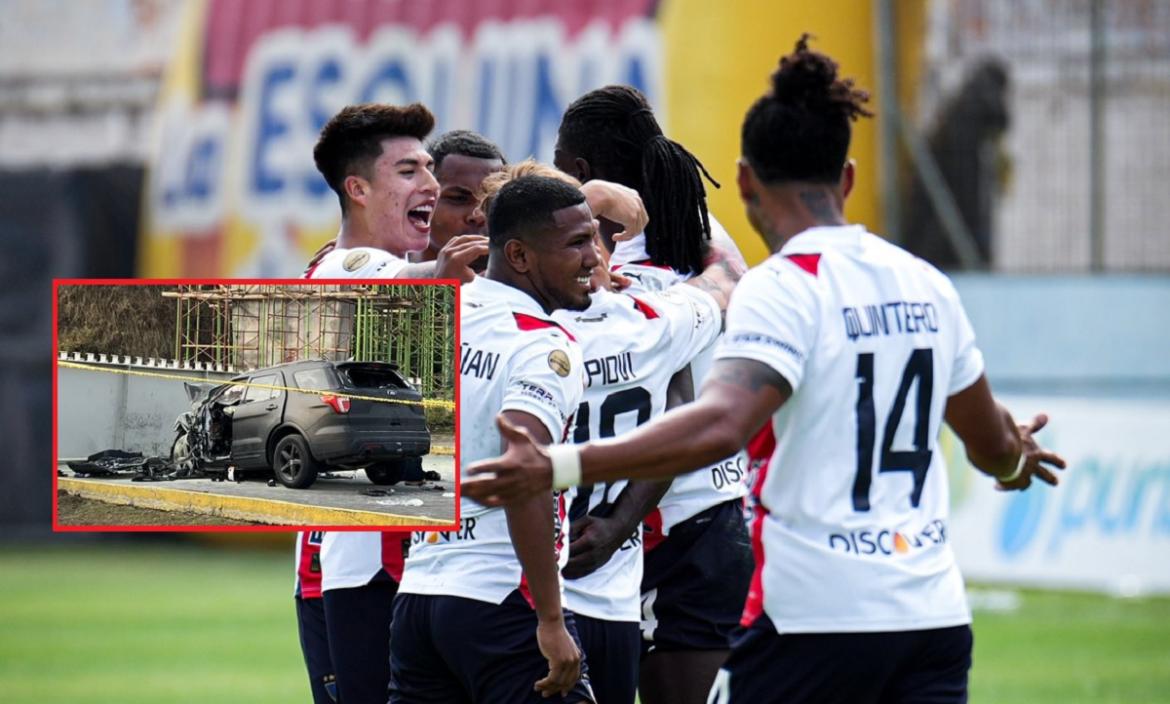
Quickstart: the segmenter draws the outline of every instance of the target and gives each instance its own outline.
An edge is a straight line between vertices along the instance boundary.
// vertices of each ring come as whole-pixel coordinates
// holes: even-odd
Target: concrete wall
[[[993,387],[1001,391],[1071,395],[1170,397],[1170,275],[1056,276],[1016,276],[968,274],[953,277],[977,335]]]
[[[207,381],[227,380],[233,374],[203,370],[149,367],[145,365],[83,362],[104,371],[94,371],[65,367],[58,367],[58,427],[57,450],[59,458],[79,458],[108,448],[141,452],[145,455],[168,456],[174,436],[172,429],[175,418],[190,406],[181,380],[173,377],[196,378]],[[117,373],[128,370],[160,376],[140,376]]]

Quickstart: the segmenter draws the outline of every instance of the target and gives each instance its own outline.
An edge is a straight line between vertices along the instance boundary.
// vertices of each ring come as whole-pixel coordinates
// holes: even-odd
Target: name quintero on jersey
[[[945,522],[936,518],[918,531],[910,533],[886,529],[875,530],[871,529],[830,534],[828,537],[829,547],[834,550],[859,555],[873,555],[878,554],[888,556],[906,554],[914,550],[946,544],[948,540]]]
[[[884,303],[864,305],[860,310],[853,306],[845,306],[842,310],[847,337],[852,341],[865,337],[870,337],[878,335],[905,334],[928,332],[938,333],[938,314],[933,304],[929,302],[892,301]]]

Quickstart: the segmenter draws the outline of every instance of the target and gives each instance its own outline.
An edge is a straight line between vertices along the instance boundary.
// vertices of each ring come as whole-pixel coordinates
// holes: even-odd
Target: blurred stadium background
[[[291,608],[290,537],[193,543],[50,535],[51,277],[293,276],[337,227],[335,202],[313,170],[310,152],[318,127],[342,104],[361,100],[424,101],[438,113],[441,129],[472,127],[497,141],[513,161],[532,154],[549,161],[561,110],[574,96],[606,82],[631,82],[649,95],[671,136],[689,147],[725,187],[710,194],[713,209],[754,264],[765,252],[744,221],[733,184],[740,119],[780,57],[805,30],[873,95],[878,118],[858,124],[853,149],[860,177],[847,214],[952,272],[970,312],[996,388],[1007,395],[1017,416],[1045,409],[1055,418],[1045,439],[1074,465],[1061,489],[1003,497],[962,469],[961,449],[945,442],[955,473],[952,535],[964,572],[979,585],[973,701],[1170,702],[1170,601],[1170,514],[1170,108],[1170,3],[1165,0],[823,0],[817,3],[680,0],[438,0],[410,3],[400,0],[4,0],[0,5],[0,393],[5,464],[0,501],[0,686],[3,701],[306,701]]]

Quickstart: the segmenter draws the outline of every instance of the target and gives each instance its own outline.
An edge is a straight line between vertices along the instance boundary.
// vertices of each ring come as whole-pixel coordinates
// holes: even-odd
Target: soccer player
[[[969,608],[947,535],[948,487],[943,457],[935,450],[944,419],[964,441],[970,461],[1005,490],[1026,490],[1035,478],[1055,486],[1064,459],[1039,447],[1032,436],[1048,421],[1044,415],[1018,426],[992,395],[969,321],[949,279],[926,263],[843,218],[843,204],[855,177],[847,156],[852,120],[864,115],[867,94],[837,76],[837,63],[807,47],[807,34],[772,76],[771,89],[750,108],[743,124],[738,184],[750,221],[775,254],[744,277],[731,302],[724,345],[699,400],[615,440],[541,450],[504,418],[499,421],[509,449],[502,457],[467,468],[464,495],[491,505],[579,483],[675,475],[739,448],[767,420],[777,440],[760,491],[761,510],[752,531],[758,563],[744,617],[750,623],[712,687],[710,702],[965,702],[972,641]]]
[[[498,146],[477,133],[466,130],[454,130],[445,133],[428,143],[426,149],[433,159],[435,176],[440,190],[430,222],[430,237],[428,247],[418,256],[418,261],[435,261],[441,249],[456,235],[486,235],[486,220],[479,206],[478,190],[485,177],[504,168],[505,160]],[[480,259],[472,268],[481,271],[487,260]]]
[[[742,269],[725,270],[723,252],[712,249],[716,256],[699,276],[662,292],[633,296],[611,292],[605,284],[607,252],[601,251],[602,266],[597,267],[590,307],[583,311],[558,310],[552,316],[581,343],[586,379],[585,396],[577,411],[572,441],[578,443],[600,437],[618,436],[662,413],[668,406],[669,384],[690,383],[689,361],[717,338],[727,301]],[[641,649],[640,618],[640,587],[643,563],[641,519],[659,500],[670,482],[619,482],[582,487],[570,505],[571,557],[564,570],[566,607],[573,613],[597,700],[609,704],[633,704],[636,695]],[[573,178],[552,167],[527,161],[485,178],[483,188],[485,201],[510,180],[528,173],[576,182]],[[596,526],[613,524],[616,541],[602,550],[580,550],[611,533]],[[601,564],[580,570],[582,561],[602,555]]]
[[[736,626],[752,574],[752,556],[743,514],[743,498],[746,494],[746,456],[738,452],[698,471],[678,477],[647,518],[645,571],[642,584],[643,616],[643,652],[641,697],[644,704],[686,704],[699,702],[728,653],[730,635]],[[628,86],[607,86],[582,95],[567,108],[560,125],[555,153],[556,166],[588,184],[594,179],[614,180],[639,192],[646,205],[650,224],[633,238],[611,237],[615,228],[603,222],[602,233],[613,253],[612,268],[632,281],[631,292],[662,290],[699,273],[711,237],[743,263],[731,239],[707,211],[702,164],[681,145],[665,137],[642,93]],[[712,347],[691,364],[696,385],[703,380],[712,365],[714,351]],[[604,562],[604,555],[585,559]]]
[[[457,532],[415,532],[393,613],[390,702],[594,702],[569,614],[563,611],[558,563],[565,544],[566,496],[545,490],[501,511],[464,502]],[[461,456],[465,462],[492,456],[503,448],[493,418],[500,412],[542,445],[562,441],[582,396],[584,372],[579,347],[549,315],[559,308],[581,310],[589,306],[589,276],[598,263],[592,214],[580,190],[551,178],[527,177],[510,182],[495,196],[488,219],[491,250],[487,271],[462,288],[460,394]]]
[[[321,588],[320,546],[323,533],[319,531],[304,531],[298,533],[295,554],[296,575],[294,593],[300,643],[310,681],[311,692],[314,704],[335,704],[337,697],[335,678],[329,646]]]
[[[468,264],[487,253],[486,238],[474,234],[452,238],[441,248],[434,263],[408,264],[407,252],[424,250],[430,245],[431,221],[440,189],[432,171],[433,160],[421,143],[434,127],[434,117],[426,107],[418,103],[404,107],[382,104],[347,105],[324,126],[314,150],[315,164],[331,188],[338,195],[343,219],[334,249],[314,259],[304,278],[454,278],[468,281],[474,274]]]

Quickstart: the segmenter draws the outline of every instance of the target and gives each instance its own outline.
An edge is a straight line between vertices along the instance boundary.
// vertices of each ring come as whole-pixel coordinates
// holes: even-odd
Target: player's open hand
[[[571,541],[569,547],[569,559],[562,572],[565,578],[577,579],[590,574],[606,563],[631,533],[622,526],[622,521],[612,518],[585,515],[582,519],[571,521]]]
[[[439,252],[436,260],[435,273],[435,278],[456,279],[463,283],[467,283],[473,280],[476,274],[472,266],[476,259],[487,256],[488,252],[488,238],[481,235],[459,235],[448,241]]]
[[[603,217],[619,225],[623,229],[613,235],[613,239],[618,242],[631,239],[644,231],[649,221],[645,206],[638,192],[624,185],[597,179],[593,179],[582,185],[581,189],[595,217]]]
[[[499,506],[552,489],[552,465],[549,457],[525,429],[511,424],[502,414],[497,416],[497,423],[502,437],[508,445],[504,454],[498,457],[473,463],[463,470],[462,494],[486,506]]]
[[[1023,450],[1024,462],[1019,476],[1009,482],[1001,481],[997,482],[996,488],[1004,491],[1028,489],[1034,477],[1054,487],[1059,483],[1058,477],[1047,465],[1064,470],[1067,465],[1065,460],[1060,456],[1039,446],[1033,436],[1048,423],[1048,416],[1042,413],[1035,416],[1030,423],[1018,425]]]
[[[580,676],[581,654],[574,641],[567,631],[563,620],[550,621],[542,620],[537,625],[537,640],[542,655],[549,661],[549,674],[534,684],[534,690],[540,692],[545,698],[557,695],[566,695],[578,680]]]

